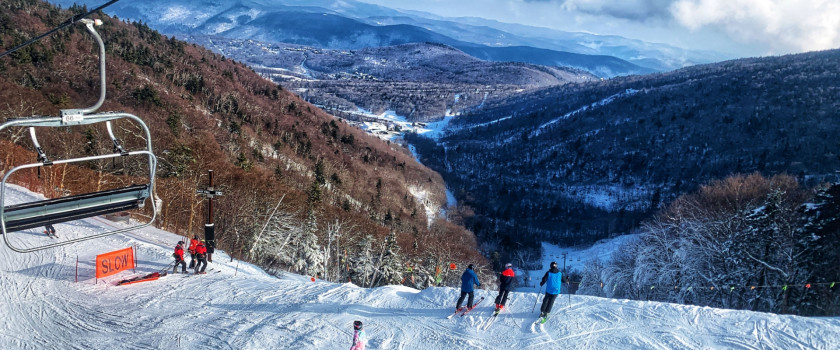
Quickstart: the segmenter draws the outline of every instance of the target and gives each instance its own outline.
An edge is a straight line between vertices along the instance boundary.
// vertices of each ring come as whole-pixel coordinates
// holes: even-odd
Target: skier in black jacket
[[[500,280],[499,293],[495,300],[495,312],[497,313],[504,308],[506,302],[508,298],[509,293],[513,287],[513,283],[515,279],[515,274],[512,268],[512,264],[508,262],[505,266],[505,270],[501,273]]]

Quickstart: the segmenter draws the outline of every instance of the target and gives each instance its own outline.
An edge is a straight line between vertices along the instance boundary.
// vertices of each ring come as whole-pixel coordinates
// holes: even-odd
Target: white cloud
[[[735,40],[747,43],[757,42],[768,48],[768,52],[773,54],[828,49],[840,47],[840,1],[832,0],[677,0],[670,7],[670,11],[679,23],[693,30],[709,27],[716,28],[728,34]]]
[[[668,9],[670,4],[676,0],[624,0],[620,1],[608,0],[562,0],[562,8],[568,11],[576,11],[599,15],[606,15],[618,18],[622,18],[639,21],[647,21],[651,19],[659,19],[669,17]]]
[[[666,43],[684,48],[716,50],[738,56],[753,56],[789,53],[836,48],[840,47],[840,0],[544,0],[366,0],[361,0],[391,7],[427,11],[446,17],[475,16],[507,22],[546,27],[567,31],[601,34],[613,34],[646,41]]]

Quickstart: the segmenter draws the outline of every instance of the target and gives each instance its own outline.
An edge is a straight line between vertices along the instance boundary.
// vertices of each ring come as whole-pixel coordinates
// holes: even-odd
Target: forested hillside
[[[422,155],[422,162],[441,172],[458,199],[475,208],[477,215],[468,225],[493,250],[512,246],[512,237],[530,246],[543,239],[567,244],[589,242],[631,229],[660,206],[708,181],[737,173],[789,174],[810,185],[832,178],[840,163],[838,156],[840,119],[840,50],[774,57],[745,59],[687,68],[668,73],[618,78],[595,83],[573,84],[547,88],[502,100],[485,101],[485,108],[453,120],[450,133],[436,142],[419,137],[408,137]]]
[[[157,192],[162,204],[157,226],[185,235],[201,232],[204,214],[201,198],[195,195],[196,189],[206,187],[206,170],[214,169],[216,186],[225,193],[215,201],[218,248],[273,270],[290,270],[335,281],[352,281],[366,286],[402,282],[408,265],[416,278],[404,282],[422,287],[434,282],[437,266],[451,262],[483,263],[472,233],[437,216],[446,202],[441,176],[416,162],[407,150],[372,137],[338,120],[253,72],[250,68],[205,49],[160,35],[144,25],[98,15],[105,23],[97,29],[107,46],[107,98],[101,111],[123,111],[141,116],[152,130],[154,147],[159,158]],[[0,60],[0,119],[58,114],[59,109],[85,107],[93,104],[99,94],[97,49],[90,35],[79,26],[72,26]],[[16,180],[49,196],[83,192],[113,184],[130,182],[139,171],[130,164],[96,164],[84,168],[46,167],[40,179],[32,172]],[[63,11],[39,1],[4,1],[0,3],[0,47],[10,48],[88,10],[78,6]],[[105,128],[88,127],[38,135],[45,150],[54,158],[111,151]],[[18,133],[3,135],[5,153],[3,169],[36,160],[29,141]],[[143,142],[131,125],[117,123],[117,129],[128,145]]]

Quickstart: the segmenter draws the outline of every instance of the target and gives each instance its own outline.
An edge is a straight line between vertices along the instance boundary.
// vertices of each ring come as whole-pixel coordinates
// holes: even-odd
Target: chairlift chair
[[[13,127],[28,127],[33,144],[38,155],[37,162],[15,166],[4,175],[0,184],[0,231],[7,246],[14,251],[24,253],[50,248],[137,229],[151,225],[156,218],[155,200],[151,200],[152,214],[147,222],[120,229],[35,247],[16,247],[9,241],[9,233],[46,225],[76,220],[116,212],[144,207],[146,201],[154,191],[155,174],[157,159],[152,150],[151,135],[148,127],[140,118],[131,114],[115,112],[94,113],[104,102],[106,91],[105,68],[105,45],[93,27],[102,23],[98,20],[81,19],[83,23],[99,45],[100,69],[100,98],[94,106],[88,108],[62,110],[59,117],[37,117],[13,119],[0,125],[0,131]],[[38,167],[106,159],[114,159],[128,156],[145,156],[148,163],[148,182],[120,188],[11,205],[5,203],[7,182],[11,175],[20,170]],[[58,160],[50,160],[36,138],[36,128],[78,126],[104,122],[113,145],[114,153]],[[146,144],[144,149],[127,151],[114,134],[111,122],[119,119],[129,119],[139,124],[145,134]]]

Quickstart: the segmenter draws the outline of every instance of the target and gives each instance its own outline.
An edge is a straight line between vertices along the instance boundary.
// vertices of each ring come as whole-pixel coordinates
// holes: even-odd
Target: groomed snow
[[[93,256],[130,246],[137,246],[138,275],[164,268],[170,262],[171,248],[181,237],[151,228],[27,254],[14,253],[4,245],[0,249],[0,313],[0,349],[349,349],[352,336],[352,321],[361,319],[366,325],[369,349],[819,349],[840,349],[840,320],[833,318],[809,318],[658,303],[563,295],[558,299],[552,316],[545,325],[534,325],[536,293],[514,292],[508,308],[487,331],[478,330],[491,313],[492,300],[486,300],[467,317],[445,318],[453,308],[459,290],[445,287],[420,291],[400,286],[365,289],[352,285],[310,281],[308,277],[288,274],[276,279],[253,265],[233,260],[218,250],[206,276],[168,275],[156,281],[116,287],[113,282],[136,274],[128,271],[94,283]],[[73,225],[55,225],[61,239],[97,232],[116,224],[94,217]],[[36,231],[11,233],[25,245],[51,240]],[[6,190],[11,202],[34,197],[14,186]],[[496,292],[479,290],[476,295],[492,298]],[[79,283],[74,283],[76,257],[79,261]]]

